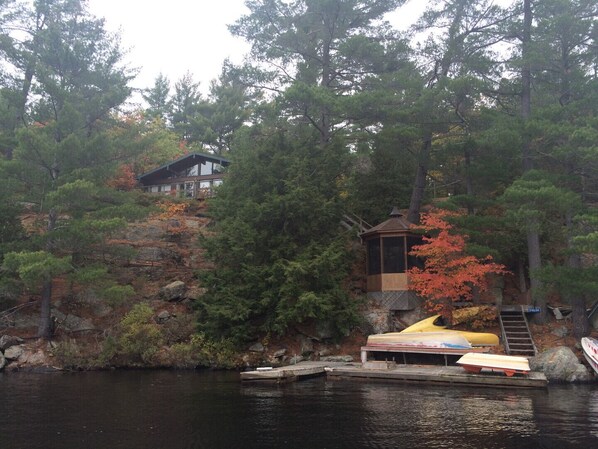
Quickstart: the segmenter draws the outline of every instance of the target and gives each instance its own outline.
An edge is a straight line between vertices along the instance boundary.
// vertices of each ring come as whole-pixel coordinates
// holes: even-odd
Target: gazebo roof
[[[396,206],[395,206],[390,214],[390,218],[387,220],[360,234],[360,238],[367,238],[375,235],[390,234],[401,235],[407,233],[411,233],[412,224],[406,219]]]

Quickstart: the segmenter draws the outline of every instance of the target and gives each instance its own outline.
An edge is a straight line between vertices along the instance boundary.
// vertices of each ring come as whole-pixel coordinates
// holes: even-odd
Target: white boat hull
[[[598,375],[598,340],[590,337],[585,337],[581,339],[581,343],[583,351],[584,356],[590,365]]]
[[[502,372],[511,378],[515,373],[526,374],[530,373],[530,368],[528,359],[524,357],[489,354],[467,353],[456,362],[469,372],[479,373],[483,369]]]
[[[418,332],[416,333],[392,333],[369,335],[367,342],[367,346],[390,346],[394,345],[401,346],[407,346],[433,348],[470,349],[471,345],[467,339],[458,333],[448,332]]]

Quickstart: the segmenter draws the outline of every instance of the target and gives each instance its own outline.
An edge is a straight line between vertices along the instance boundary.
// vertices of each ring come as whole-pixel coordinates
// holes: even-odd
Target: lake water
[[[226,448],[303,448],[307,449],[362,448],[598,448],[598,385],[551,387],[547,390],[515,390],[422,386],[313,379],[283,386],[240,385],[237,373],[200,371],[116,371],[64,374],[0,373],[0,448],[20,449],[121,448],[131,449]]]

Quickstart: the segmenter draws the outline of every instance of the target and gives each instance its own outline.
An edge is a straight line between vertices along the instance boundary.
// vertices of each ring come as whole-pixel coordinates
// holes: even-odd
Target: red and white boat
[[[581,339],[581,343],[584,355],[587,361],[598,375],[598,340],[590,337],[585,337]]]

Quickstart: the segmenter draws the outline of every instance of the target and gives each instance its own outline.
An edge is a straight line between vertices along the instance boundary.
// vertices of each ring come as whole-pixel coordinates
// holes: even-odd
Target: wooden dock
[[[517,374],[511,377],[484,369],[479,373],[469,373],[461,367],[455,366],[415,365],[398,365],[392,362],[375,361],[366,363],[365,367],[358,363],[330,362],[301,362],[295,365],[280,367],[264,370],[241,372],[241,380],[245,382],[260,382],[287,383],[324,375],[333,380],[349,379],[354,380],[372,380],[422,384],[437,384],[510,388],[547,388],[548,382],[543,373],[531,372],[526,375]]]
[[[324,375],[326,374],[327,370],[337,367],[349,366],[354,364],[343,362],[321,362],[305,361],[297,364],[269,369],[261,368],[259,370],[240,372],[241,381],[286,383]]]
[[[366,369],[357,365],[352,366],[336,367],[327,370],[328,379],[377,380],[382,380],[424,384],[444,384],[468,386],[480,386],[510,388],[547,388],[548,382],[543,373],[531,372],[526,375],[515,375],[511,377],[488,370],[482,370],[479,374],[469,373],[461,367],[453,366],[409,365],[391,365],[377,369]]]

